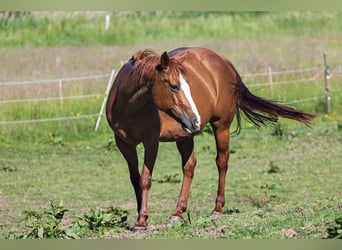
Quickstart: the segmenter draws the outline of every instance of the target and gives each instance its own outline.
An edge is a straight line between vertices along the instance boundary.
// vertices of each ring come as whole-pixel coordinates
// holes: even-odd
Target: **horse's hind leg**
[[[194,153],[194,143],[193,138],[185,141],[177,142],[177,148],[181,155],[182,161],[183,179],[182,186],[178,202],[175,211],[170,219],[171,220],[183,220],[182,215],[187,209],[188,199],[189,193],[196,164],[196,159]]]
[[[216,200],[215,207],[213,211],[213,214],[222,213],[222,209],[225,204],[225,186],[226,176],[228,168],[229,151],[228,146],[229,146],[229,142],[230,132],[229,127],[217,127],[213,126],[215,136],[217,152],[216,163],[218,171],[219,176],[218,181],[218,187]]]

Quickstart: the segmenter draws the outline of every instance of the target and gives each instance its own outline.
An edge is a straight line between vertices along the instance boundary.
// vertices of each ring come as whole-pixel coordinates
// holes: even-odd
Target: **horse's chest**
[[[148,114],[141,113],[133,116],[123,116],[115,121],[113,128],[115,133],[123,140],[130,144],[137,144],[143,141],[147,134],[153,133],[154,130],[156,134],[159,133],[159,126],[160,128],[159,122],[155,117]]]
[[[142,136],[139,128],[138,128],[130,123],[124,122],[119,122],[114,125],[114,130],[115,134],[121,138],[123,140],[132,144],[141,142],[142,138]]]

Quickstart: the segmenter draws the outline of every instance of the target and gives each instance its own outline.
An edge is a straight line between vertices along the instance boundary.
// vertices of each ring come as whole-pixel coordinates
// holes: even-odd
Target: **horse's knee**
[[[149,174],[144,174],[140,176],[140,181],[139,183],[142,190],[149,190],[151,187],[152,180],[152,176]]]
[[[219,154],[216,158],[216,164],[218,168],[219,169],[223,169],[223,170],[228,168],[228,163],[229,155],[225,154]]]
[[[196,166],[197,160],[195,157],[191,157],[185,165],[184,168],[184,175],[192,179],[194,175],[194,170]]]
[[[142,190],[150,189],[151,187],[151,177],[142,177],[140,181],[140,185]]]

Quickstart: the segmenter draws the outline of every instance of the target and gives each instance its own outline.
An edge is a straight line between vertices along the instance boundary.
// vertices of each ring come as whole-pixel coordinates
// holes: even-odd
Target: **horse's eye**
[[[179,86],[177,85],[171,85],[170,83],[170,90],[173,92],[177,93],[179,90]]]

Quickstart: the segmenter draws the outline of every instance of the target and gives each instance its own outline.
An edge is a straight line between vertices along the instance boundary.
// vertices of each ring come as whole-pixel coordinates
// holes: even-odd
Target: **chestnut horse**
[[[160,56],[149,50],[137,51],[128,62],[122,66],[115,79],[108,97],[106,113],[109,124],[114,132],[116,144],[127,162],[130,174],[130,179],[135,191],[138,214],[135,229],[147,228],[148,214],[147,203],[150,189],[153,169],[160,141],[175,141],[179,152],[181,156],[183,175],[182,185],[178,202],[170,220],[183,220],[182,215],[187,209],[188,197],[196,163],[194,151],[194,136],[209,123],[213,129],[217,150],[216,163],[218,171],[218,185],[216,201],[213,213],[220,214],[225,203],[225,197],[224,193],[229,154],[230,126],[236,114],[237,120],[237,133],[241,127],[240,111],[256,126],[277,122],[278,116],[296,120],[309,125],[315,116],[263,99],[252,94],[243,83],[237,71],[230,61],[208,49],[202,48],[178,48],[169,53],[165,52]],[[141,175],[139,171],[136,147],[139,143],[143,143],[144,149],[144,160]]]

